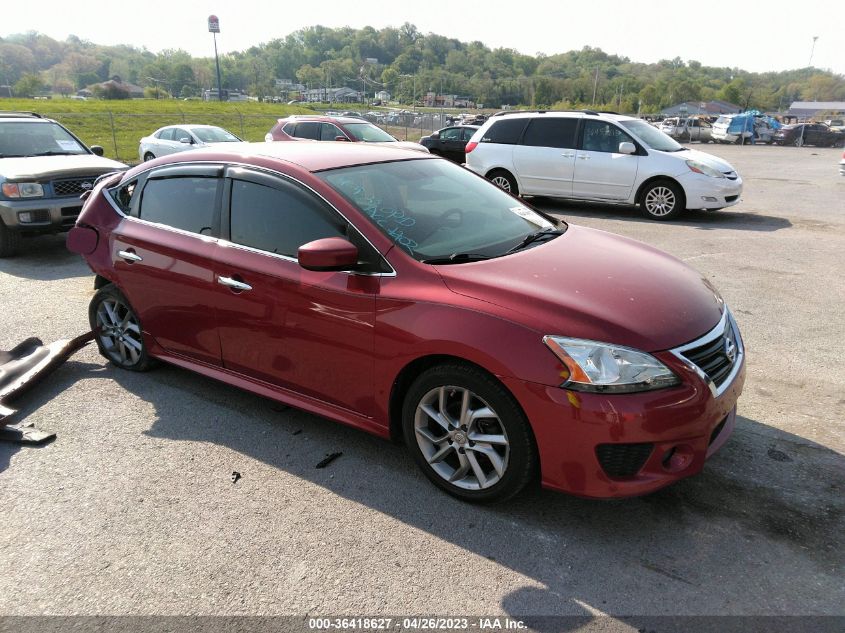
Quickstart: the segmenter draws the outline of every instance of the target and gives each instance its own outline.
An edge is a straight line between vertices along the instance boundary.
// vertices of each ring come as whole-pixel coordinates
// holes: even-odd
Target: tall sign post
[[[220,66],[216,42],[216,34],[220,32],[219,19],[216,15],[210,15],[208,18],[208,31],[213,34],[216,67],[218,86],[218,101],[223,102],[222,93],[222,87]]]

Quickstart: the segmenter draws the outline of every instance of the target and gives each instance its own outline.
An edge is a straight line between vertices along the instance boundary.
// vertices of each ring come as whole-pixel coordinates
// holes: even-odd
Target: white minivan
[[[677,216],[685,209],[717,210],[738,203],[742,190],[742,180],[732,166],[724,160],[706,153],[684,147],[645,121],[632,117],[585,110],[581,111],[511,111],[494,114],[474,135],[466,146],[466,167],[515,195],[535,195],[636,205],[651,219],[664,220]]]

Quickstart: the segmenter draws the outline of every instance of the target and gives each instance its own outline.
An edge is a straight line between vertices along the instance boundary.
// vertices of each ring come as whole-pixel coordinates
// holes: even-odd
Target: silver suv
[[[101,157],[104,149],[98,146],[88,147],[78,138],[57,122],[29,112],[0,112],[0,257],[12,256],[19,251],[23,236],[65,231],[73,227],[82,205],[80,196],[93,188],[94,182],[100,175],[128,168],[125,164]]]

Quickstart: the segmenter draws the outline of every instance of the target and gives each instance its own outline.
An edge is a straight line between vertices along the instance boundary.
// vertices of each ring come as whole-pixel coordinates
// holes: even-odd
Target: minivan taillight
[[[465,147],[465,154],[469,154],[472,151],[477,147],[478,143],[470,141]]]

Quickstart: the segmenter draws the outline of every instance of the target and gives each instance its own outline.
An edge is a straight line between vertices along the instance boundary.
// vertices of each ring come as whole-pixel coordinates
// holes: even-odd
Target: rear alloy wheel
[[[515,196],[519,195],[518,186],[515,179],[511,174],[504,170],[496,170],[489,173],[487,177],[491,182],[507,192]]]
[[[144,162],[153,160],[157,157],[151,152],[146,152],[144,155],[143,160],[146,161]]]
[[[532,433],[524,415],[509,393],[493,378],[477,369],[460,365],[444,365],[432,369],[421,375],[409,389],[403,407],[403,428],[406,442],[423,472],[436,485],[455,497],[472,502],[501,501],[516,494],[525,487],[533,475],[537,462]]]
[[[21,234],[17,231],[9,229],[1,220],[0,222],[0,258],[4,258],[13,256],[18,253],[22,238]]]
[[[666,220],[675,217],[683,210],[685,205],[684,194],[678,185],[668,181],[658,181],[648,186],[642,194],[640,205],[643,213],[649,218],[655,220]]]
[[[149,370],[155,362],[148,355],[144,342],[140,322],[129,303],[120,291],[113,284],[108,284],[96,292],[89,306],[89,322],[100,352],[106,358],[120,368],[139,372]]]

